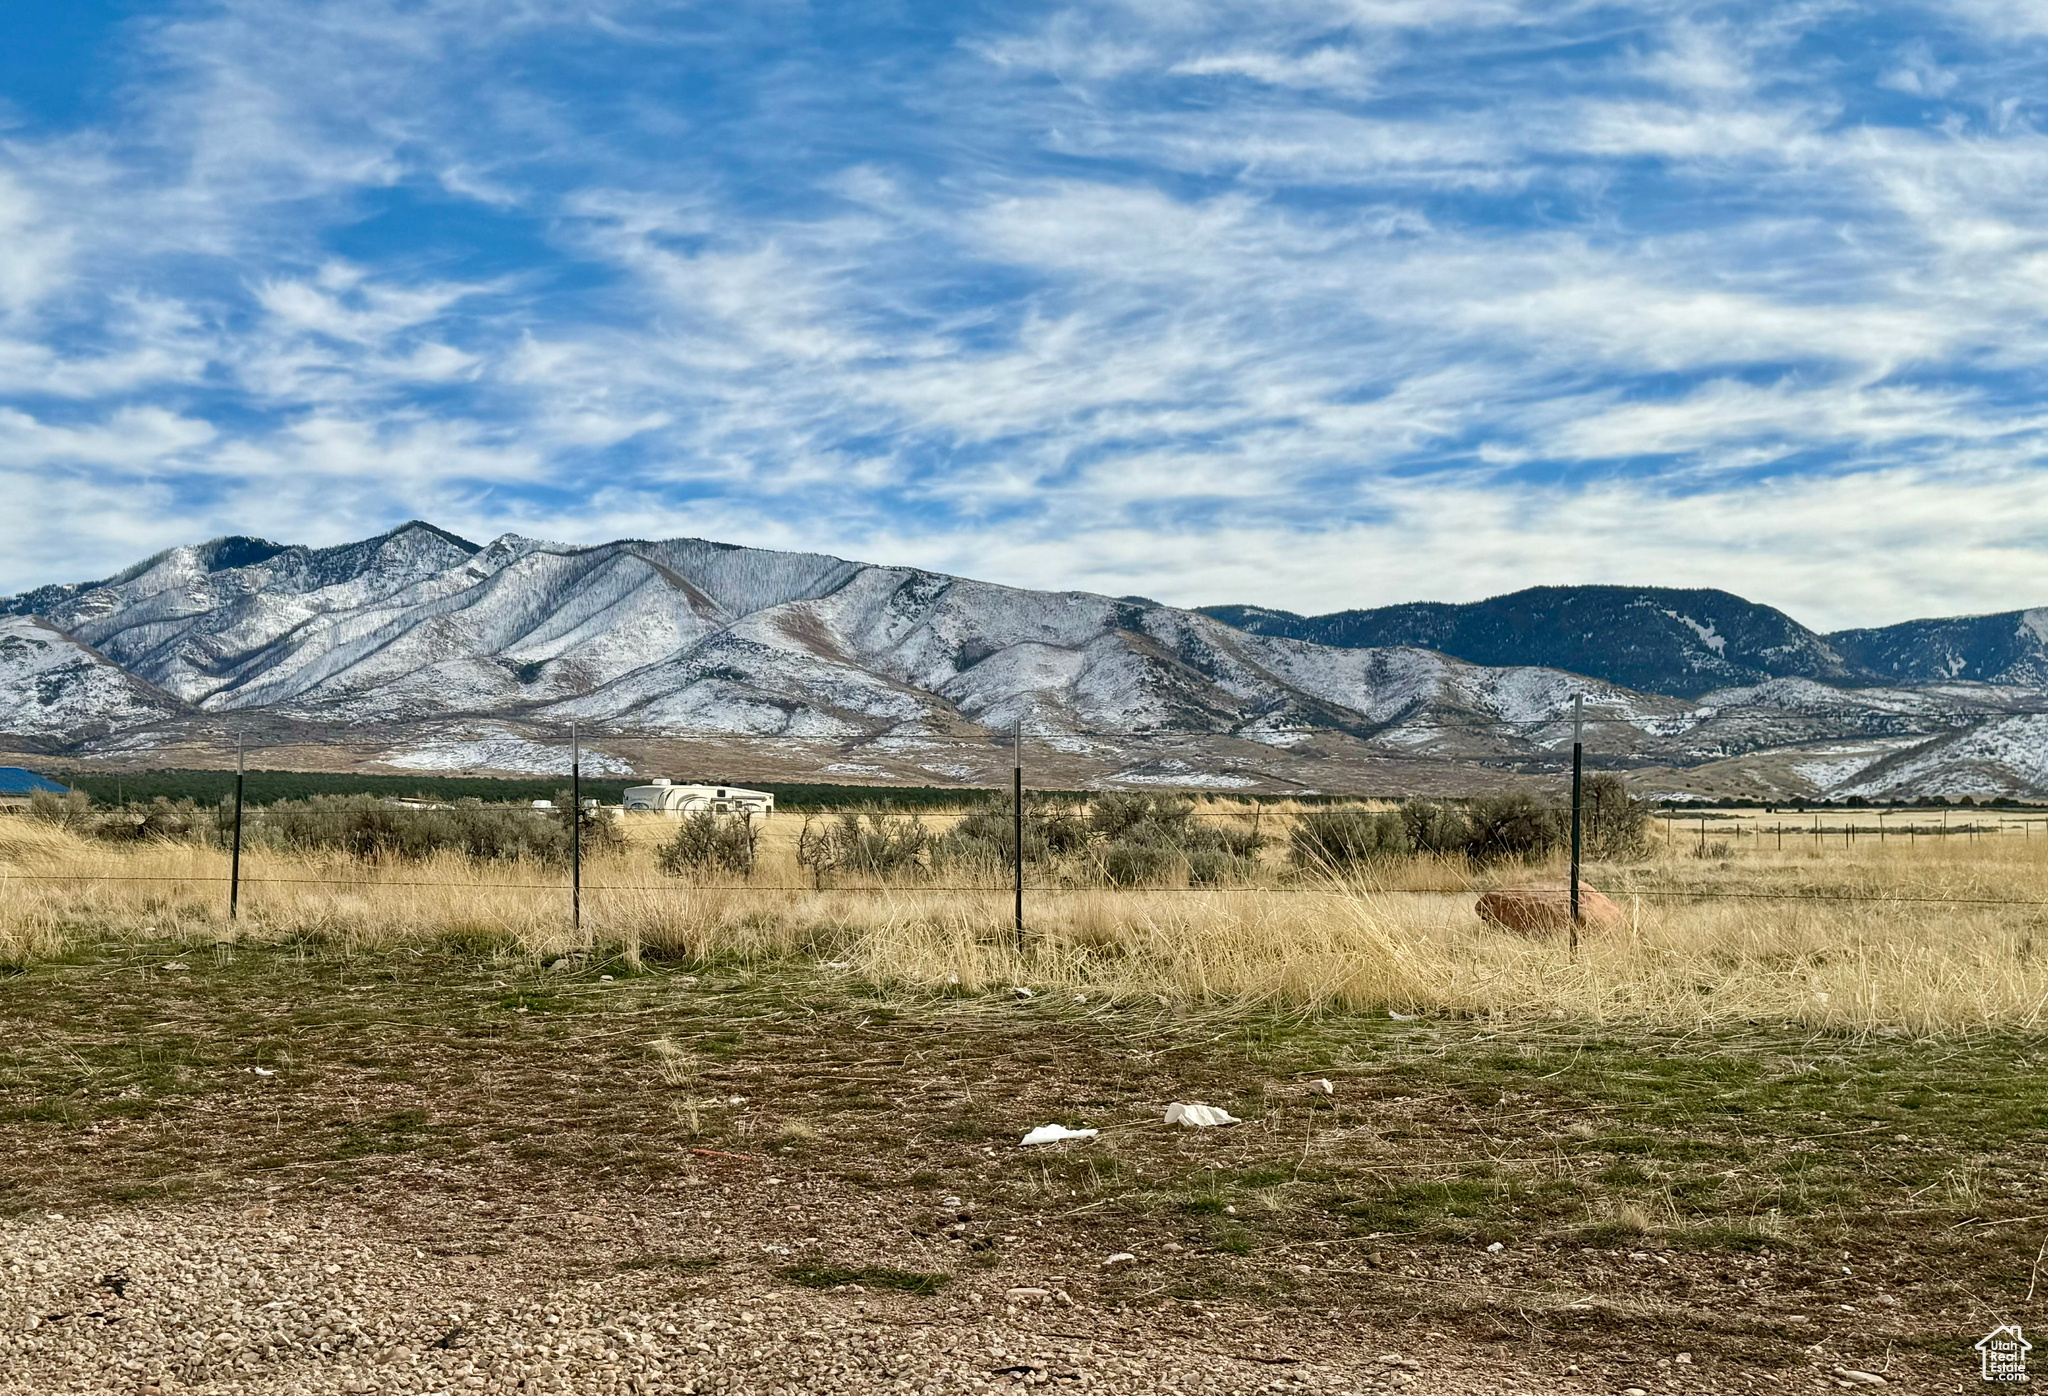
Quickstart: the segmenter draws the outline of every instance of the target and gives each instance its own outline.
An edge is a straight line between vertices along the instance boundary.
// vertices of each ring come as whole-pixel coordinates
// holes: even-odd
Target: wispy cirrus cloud
[[[2040,602],[2048,592],[2041,400],[2048,343],[2048,151],[2036,106],[2048,37],[2022,7],[1632,6],[1385,0],[939,7],[713,7],[668,0],[165,0],[105,35],[118,101],[42,114],[24,97],[0,140],[0,496],[56,526],[0,562],[0,589],[78,578],[204,531],[338,541],[419,513],[456,528],[580,537],[683,532],[955,568],[1006,581],[1321,609],[1583,579],[1727,585],[1829,625]]]

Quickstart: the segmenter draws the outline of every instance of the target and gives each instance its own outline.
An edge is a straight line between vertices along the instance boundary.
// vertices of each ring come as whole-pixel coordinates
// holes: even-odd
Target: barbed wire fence
[[[900,895],[912,892],[1008,899],[1018,949],[1028,942],[1027,900],[1108,892],[1221,897],[1327,896],[1366,890],[1391,895],[1461,896],[1484,890],[1476,881],[1376,885],[1370,868],[1345,877],[1308,877],[1294,882],[1175,884],[1160,882],[1033,878],[1026,820],[1034,794],[1051,806],[1119,797],[1247,798],[1243,809],[1186,809],[1182,819],[1286,824],[1312,816],[1314,811],[1270,809],[1272,802],[1206,787],[1089,793],[1027,789],[1022,728],[1011,733],[1014,758],[1009,792],[961,791],[985,808],[1002,803],[1010,838],[1000,841],[1007,865],[997,870],[984,855],[975,866],[983,880],[867,878],[817,866],[810,882],[678,878],[658,883],[585,882],[586,853],[593,838],[611,844],[614,812],[583,796],[581,732],[569,733],[568,808],[546,802],[500,807],[505,830],[560,828],[560,838],[509,839],[518,860],[563,867],[559,891],[572,930],[581,933],[586,894],[661,894],[684,888],[774,894]],[[1770,823],[1713,810],[1655,811],[1667,852],[1694,839],[1697,857],[1707,859],[1729,839],[1782,852],[1788,835],[1819,853],[1837,838],[1845,850],[1865,841],[2034,836],[2038,825],[2048,854],[2048,813],[2028,815],[1978,807],[1959,823],[1953,809],[1910,808],[1806,811],[1797,820],[1770,810]],[[229,853],[226,873],[35,872],[0,865],[0,883],[152,883],[222,888],[230,922],[242,915],[245,887],[467,888],[547,894],[551,884],[532,879],[506,880],[248,875],[243,868],[244,835],[254,832],[267,850],[276,851],[276,816],[247,804],[243,752],[239,741],[231,802],[215,812],[214,832]],[[2048,906],[2048,898],[1977,896],[1949,892],[1853,891],[1825,888],[1756,889],[1615,885],[1614,895],[1654,902],[1840,903],[2029,908]],[[1573,928],[1580,923],[1580,777],[1584,728],[1613,724],[1591,716],[1575,731],[1570,720],[1426,724],[1431,730],[1557,731],[1573,736],[1569,879]],[[352,843],[339,828],[313,843],[374,859],[391,856],[402,841],[394,832],[388,845],[373,828]],[[959,818],[955,812],[844,809],[783,812],[777,818]],[[447,811],[442,801],[408,802],[365,795],[388,813],[387,831],[410,813],[424,817]],[[291,813],[301,832],[324,817],[338,826],[362,809],[321,808],[317,798]],[[484,860],[503,856],[495,846]]]

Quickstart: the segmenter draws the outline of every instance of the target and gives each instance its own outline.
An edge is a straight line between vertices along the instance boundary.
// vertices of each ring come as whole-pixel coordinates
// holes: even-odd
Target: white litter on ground
[[[1318,1079],[1308,1083],[1312,1092],[1319,1092],[1325,1095],[1334,1095],[1334,1085],[1329,1079]]]
[[[1095,1137],[1099,1131],[1093,1128],[1073,1130],[1057,1124],[1048,1124],[1034,1129],[1024,1135],[1021,1141],[1023,1147],[1058,1142],[1071,1139],[1081,1139]]]
[[[1207,1127],[1231,1125],[1242,1122],[1219,1107],[1196,1104],[1172,1103],[1167,1108],[1163,1119],[1166,1124],[1179,1124],[1185,1127]]]
[[[1395,1021],[1416,1021],[1422,1016],[1418,1014],[1405,1014],[1389,1009],[1388,1014],[1389,1018]]]

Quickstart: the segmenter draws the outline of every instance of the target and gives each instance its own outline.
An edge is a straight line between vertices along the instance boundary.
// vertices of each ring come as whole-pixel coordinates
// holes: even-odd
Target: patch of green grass
[[[1290,1166],[1277,1164],[1236,1170],[1226,1174],[1228,1183],[1235,1187],[1250,1190],[1277,1186],[1294,1181],[1298,1171]]]
[[[517,990],[501,994],[495,1003],[498,1008],[515,1012],[523,1008],[532,1013],[547,1013],[561,1010],[568,1005],[559,996],[527,990]]]
[[[872,1266],[853,1268],[806,1262],[785,1267],[778,1273],[786,1280],[809,1288],[830,1288],[847,1284],[859,1284],[866,1288],[887,1289],[925,1296],[935,1295],[952,1280],[951,1275],[903,1271],[887,1267]]]
[[[367,1121],[351,1123],[344,1128],[341,1139],[325,1156],[331,1160],[342,1160],[378,1155],[414,1152],[431,1142],[440,1131],[430,1124],[425,1111],[415,1109],[395,1112]]]
[[[1621,1135],[1594,1139],[1587,1144],[1587,1149],[1624,1155],[1647,1156],[1656,1154],[1658,1150],[1657,1141],[1647,1135]]]
[[[523,948],[515,935],[501,929],[478,926],[467,926],[448,930],[439,937],[439,943],[447,952],[483,958],[504,958],[523,955]]]
[[[1501,1182],[1488,1178],[1464,1177],[1445,1180],[1421,1181],[1386,1185],[1374,1194],[1340,1203],[1338,1208],[1363,1230],[1386,1232],[1413,1231],[1439,1227],[1450,1221],[1466,1221],[1494,1215],[1503,1209],[1497,1205],[1506,1199]]]
[[[1761,1252],[1774,1249],[1790,1250],[1795,1248],[1777,1228],[1737,1222],[1690,1227],[1673,1234],[1670,1239],[1693,1249],[1716,1251]]]
[[[70,1099],[62,1097],[46,1097],[33,1103],[21,1116],[25,1119],[36,1122],[70,1126],[85,1123],[87,1118]]]
[[[1241,1227],[1230,1227],[1219,1230],[1211,1239],[1212,1248],[1223,1253],[1242,1256],[1252,1254],[1255,1247],[1255,1239],[1250,1231]]]

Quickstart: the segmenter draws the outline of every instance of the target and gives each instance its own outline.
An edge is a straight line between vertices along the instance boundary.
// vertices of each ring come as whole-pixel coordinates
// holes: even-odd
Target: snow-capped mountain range
[[[1643,768],[1651,787],[1777,793],[2024,793],[2048,788],[2048,698],[2037,683],[1884,683],[1881,671],[1799,651],[1806,672],[1685,695],[1644,692],[1539,664],[1478,665],[1419,645],[1330,645],[1140,600],[1024,590],[916,570],[683,539],[570,547],[507,535],[483,547],[417,521],[360,543],[316,550],[237,537],[166,551],[104,581],[49,587],[0,601],[0,735],[11,749],[81,759],[158,761],[239,735],[300,751],[332,745],[358,764],[516,769],[558,765],[559,733],[573,721],[590,734],[602,769],[642,768],[711,743],[729,771],[770,759],[778,772],[953,780],[986,778],[1018,727],[1064,782],[1337,789],[1496,783],[1507,772],[1552,770],[1569,751],[1572,699],[1584,696],[1595,763]],[[1718,638],[1722,631],[1672,605],[1688,635]]]
[[[1649,692],[1690,698],[1775,678],[1808,678],[1851,687],[1962,681],[2036,687],[2048,686],[2048,609],[1902,623],[1886,627],[1819,634],[1778,610],[1720,590],[1619,586],[1537,587],[1468,604],[1417,603],[1309,617],[1255,606],[1206,606],[1202,612],[1248,630],[1342,647],[1421,646],[1478,664],[1555,666]]]

